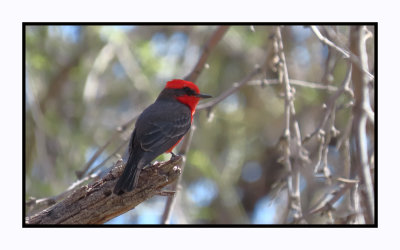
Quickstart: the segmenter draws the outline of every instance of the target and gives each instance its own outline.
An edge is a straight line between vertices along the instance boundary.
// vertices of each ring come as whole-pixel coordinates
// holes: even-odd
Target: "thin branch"
[[[258,66],[251,72],[251,73],[246,76],[238,83],[233,84],[233,86],[221,94],[217,97],[213,98],[212,100],[205,103],[201,104],[198,105],[197,110],[208,109],[206,108],[210,109],[231,95],[237,91],[243,86],[248,83],[251,79],[262,72],[262,68]]]
[[[321,131],[325,126],[335,108],[337,100],[344,92],[349,93],[350,97],[354,95],[349,86],[351,80],[351,76],[352,68],[350,63],[349,63],[345,77],[342,83],[340,88],[330,97],[326,105],[326,110],[325,114],[318,127],[312,133],[308,135],[303,139],[303,143],[307,142],[309,140],[314,136],[319,133],[321,133]]]
[[[204,47],[203,50],[202,54],[194,68],[189,74],[189,75],[185,77],[185,80],[192,81],[190,82],[195,82],[202,71],[210,53],[219,42],[222,38],[229,28],[229,26],[221,26],[217,28],[217,29],[213,34]]]
[[[332,197],[328,200],[324,199],[307,212],[304,217],[307,218],[312,215],[320,212],[321,213],[326,212],[330,210],[332,210],[334,204],[345,194],[348,189],[357,183],[358,182],[347,182],[340,185],[339,190],[335,190],[331,193]]]
[[[274,28],[274,34],[273,41],[274,51],[279,58],[278,70],[279,78],[284,88],[284,109],[285,123],[284,130],[280,144],[283,151],[283,157],[282,161],[289,174],[287,178],[289,203],[288,203],[290,210],[287,217],[292,216],[294,220],[293,223],[300,223],[303,216],[302,213],[300,191],[300,174],[299,167],[304,158],[300,156],[303,149],[301,145],[300,131],[297,122],[294,117],[295,116],[294,99],[293,92],[290,84],[288,71],[283,47],[283,43],[280,28],[279,26]],[[292,140],[291,128],[294,129],[295,140]],[[292,166],[291,157],[294,157],[294,163]]]
[[[328,46],[328,53],[325,60],[324,61],[324,72],[322,78],[322,82],[328,86],[331,84],[334,78],[334,70],[340,58],[341,54],[336,51],[337,50],[333,48]],[[324,30],[325,32],[325,26],[321,26]],[[328,32],[328,38],[330,38]]]
[[[350,56],[350,60],[354,63],[367,75],[369,79],[374,80],[373,76],[369,71],[368,67],[368,63],[365,63],[365,65],[362,65],[360,58],[350,51],[348,51],[348,52]],[[323,26],[324,29],[329,35],[336,44],[343,44],[344,37],[341,39],[335,30],[328,26]],[[364,107],[367,115],[368,120],[373,124],[374,124],[374,112],[369,104],[368,106]],[[368,39],[373,37],[373,36],[372,32],[367,29],[365,25],[363,30],[364,34],[363,39],[364,44]]]
[[[339,52],[339,53],[343,54],[345,58],[348,58],[372,80],[374,80],[374,76],[368,71],[368,67],[365,67],[361,62],[358,56],[340,47],[322,35],[319,30],[316,26],[311,26],[311,29],[313,32],[321,42],[333,48]]]
[[[318,175],[322,173],[323,177],[324,177],[328,184],[331,184],[331,172],[328,166],[328,159],[329,145],[332,137],[336,137],[339,132],[334,126],[336,105],[334,104],[333,104],[331,109],[326,130],[328,130],[327,131],[320,129],[319,132],[318,138],[320,142],[318,162],[315,167],[314,172],[315,175]]]
[[[352,184],[360,183],[359,182],[359,180],[347,179],[348,178],[339,177],[335,179],[339,182],[347,183]]]
[[[295,85],[297,86],[309,88],[316,89],[331,91],[336,91],[337,87],[335,86],[312,82],[305,81],[303,80],[289,79],[290,86],[291,85]],[[262,80],[253,80],[248,82],[248,85],[259,85],[263,86],[272,85],[276,85],[281,84],[280,80],[278,79],[264,79]]]
[[[311,29],[313,32],[317,37],[320,41],[328,46],[333,48],[346,57],[344,58],[348,58],[350,57],[350,53],[346,50],[342,48],[341,48],[334,43],[332,42],[321,34],[319,30],[316,26],[311,26]]]

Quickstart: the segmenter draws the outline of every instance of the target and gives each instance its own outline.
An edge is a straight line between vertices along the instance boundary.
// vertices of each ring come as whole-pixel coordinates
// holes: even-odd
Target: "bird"
[[[135,127],[130,138],[128,150],[128,158],[123,173],[119,178],[113,190],[113,194],[120,195],[129,192],[137,187],[140,174],[142,169],[148,165],[158,156],[164,153],[171,153],[173,157],[175,155],[172,151],[191,127],[196,107],[199,101],[204,98],[211,98],[212,96],[200,93],[198,86],[192,82],[180,79],[174,79],[167,82],[165,87],[161,92],[153,104],[147,107],[139,116],[135,124]]]

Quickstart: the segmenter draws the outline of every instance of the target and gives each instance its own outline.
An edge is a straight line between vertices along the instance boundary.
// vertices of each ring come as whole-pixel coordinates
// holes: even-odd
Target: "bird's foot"
[[[172,152],[171,153],[170,151],[171,155],[170,161],[175,161],[182,156],[177,155]]]

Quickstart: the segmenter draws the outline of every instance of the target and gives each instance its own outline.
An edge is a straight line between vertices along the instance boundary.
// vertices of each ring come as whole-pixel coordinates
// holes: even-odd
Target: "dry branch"
[[[25,223],[29,225],[32,224],[99,224],[104,223],[115,217],[128,211],[134,208],[139,204],[155,195],[163,195],[162,188],[178,179],[182,170],[178,166],[182,161],[182,157],[177,157],[166,162],[155,164],[143,170],[139,182],[139,186],[131,192],[118,196],[113,194],[112,191],[120,175],[122,174],[124,166],[120,160],[109,172],[109,173],[99,180],[89,185],[86,185],[78,189],[64,200],[41,212],[25,219]]]
[[[347,190],[358,182],[359,181],[351,180],[346,180],[346,182],[341,184],[337,190],[332,191],[330,199],[324,199],[319,203],[307,212],[304,216],[306,218],[312,215],[313,214],[326,212],[330,210],[332,210],[334,204],[345,194]]]
[[[190,82],[195,82],[200,74],[204,68],[204,66],[208,58],[210,53],[222,38],[229,28],[229,26],[221,26],[216,29],[216,30],[206,44],[203,49],[201,56],[197,62],[197,63],[193,69],[189,74],[189,75],[185,77],[185,80],[192,81]]]
[[[300,167],[303,161],[307,161],[306,151],[302,146],[300,131],[297,120],[295,119],[294,96],[294,92],[290,84],[288,70],[283,45],[282,37],[280,28],[279,26],[274,28],[273,46],[274,52],[279,58],[278,70],[279,78],[283,86],[284,92],[284,105],[285,127],[283,134],[281,138],[282,162],[288,172],[287,180],[288,194],[289,200],[288,205],[287,222],[291,216],[293,219],[293,223],[302,223],[302,212],[300,192]],[[290,158],[294,158],[293,165]],[[293,127],[294,133],[290,132]]]
[[[303,87],[320,90],[334,91],[336,91],[338,87],[330,85],[325,85],[321,83],[316,83],[302,80],[290,79],[289,80],[290,85],[294,85],[298,86]],[[264,79],[260,80],[252,80],[248,82],[248,85],[255,86],[261,86],[276,85],[281,84],[280,80],[278,79]]]
[[[370,106],[368,84],[368,76],[362,69],[355,67],[354,68],[352,79],[354,90],[355,103],[353,109],[353,116],[354,118],[352,130],[352,135],[355,141],[356,153],[355,157],[356,161],[356,166],[360,180],[360,188],[363,206],[364,206],[364,213],[365,221],[368,225],[374,223],[374,193],[370,168],[368,161],[366,127],[367,117],[368,119],[367,112]],[[353,53],[360,58],[362,68],[368,70],[368,61],[366,49],[366,39],[365,26],[352,26],[350,34],[350,48]]]
[[[238,83],[233,84],[233,86],[218,96],[214,98],[210,101],[198,105],[197,110],[199,110],[211,108],[219,103],[228,97],[236,92],[240,88],[245,85],[254,77],[262,72],[262,68],[258,66],[256,66],[254,70],[249,74],[247,75]]]
[[[352,63],[356,66],[368,76],[371,80],[374,80],[374,75],[373,75],[369,72],[367,67],[361,62],[357,54],[352,51],[348,51],[342,48],[331,41],[322,35],[319,30],[316,26],[311,26],[311,29],[320,41],[330,47],[333,48],[340,53],[346,58],[349,58]]]
[[[322,130],[323,130],[326,125],[328,121],[330,116],[334,115],[336,109],[336,105],[337,101],[342,95],[342,94],[346,92],[347,93],[352,97],[355,95],[349,87],[349,86],[351,79],[351,75],[352,69],[351,64],[349,64],[345,77],[339,89],[329,98],[325,108],[326,112],[318,127],[312,133],[308,135],[303,139],[303,143],[307,142],[309,140],[314,136],[318,134]],[[332,128],[327,128],[330,129]]]

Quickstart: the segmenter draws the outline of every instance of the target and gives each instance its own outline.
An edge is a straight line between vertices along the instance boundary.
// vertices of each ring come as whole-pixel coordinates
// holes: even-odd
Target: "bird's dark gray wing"
[[[146,119],[137,120],[136,128],[138,131],[137,142],[144,151],[149,152],[153,152],[158,155],[163,153],[176,144],[186,133],[190,129],[191,123],[191,114],[189,109],[181,104],[179,104],[174,108],[170,108],[166,110],[173,110],[173,112],[166,113],[155,109],[154,112],[147,112],[147,116]]]

